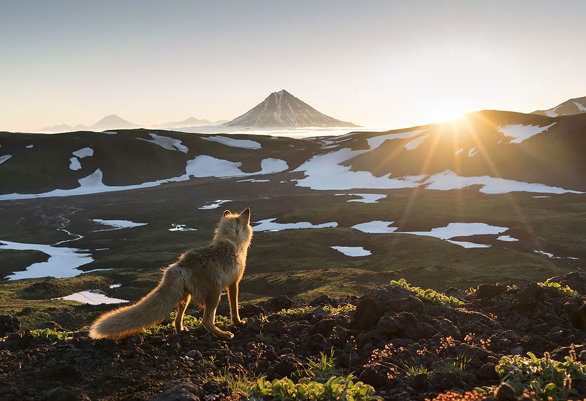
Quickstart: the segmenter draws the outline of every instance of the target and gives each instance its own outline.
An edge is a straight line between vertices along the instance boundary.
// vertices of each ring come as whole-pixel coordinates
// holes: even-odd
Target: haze
[[[0,131],[32,131],[55,124],[92,124],[105,115],[115,113],[135,123],[147,125],[181,120],[191,116],[213,120],[229,120],[247,111],[273,91],[285,89],[329,116],[363,125],[394,128],[450,119],[464,112],[482,109],[496,109],[528,112],[553,106],[569,98],[586,95],[584,36],[583,21],[586,5],[584,1],[496,1],[492,2],[450,1],[307,1],[285,2],[263,1],[168,1],[0,1]]]

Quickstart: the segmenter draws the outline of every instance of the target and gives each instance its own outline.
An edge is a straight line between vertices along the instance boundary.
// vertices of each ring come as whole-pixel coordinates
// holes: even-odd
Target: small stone
[[[0,337],[4,337],[7,333],[17,333],[20,329],[20,323],[19,319],[14,316],[2,315],[0,318]]]
[[[182,381],[180,382],[169,382],[164,385],[164,390],[162,393],[153,396],[148,399],[148,401],[200,401],[200,398],[196,395],[197,389],[190,381]]]
[[[516,401],[517,399],[515,391],[513,387],[512,386],[505,382],[500,385],[495,394],[497,401]]]
[[[265,313],[264,309],[263,307],[259,305],[249,304],[245,304],[240,307],[239,311],[239,315],[242,317],[247,318],[253,316],[257,316]]]
[[[482,284],[477,287],[476,292],[476,296],[479,298],[491,298],[501,294],[506,290],[506,286],[499,284]]]
[[[428,375],[424,373],[421,373],[416,375],[413,379],[412,384],[413,388],[414,388],[421,391],[421,390],[425,390],[428,386]]]
[[[480,367],[477,372],[477,376],[479,379],[486,380],[492,380],[497,378],[498,376],[495,370],[495,364],[491,363],[486,363]]]
[[[329,296],[324,294],[317,297],[312,300],[309,305],[312,306],[332,305],[332,300]]]
[[[263,304],[264,308],[272,312],[277,312],[284,309],[288,309],[292,307],[293,303],[291,299],[285,295],[280,296],[276,297],[270,299]]]
[[[515,346],[510,349],[510,354],[513,355],[522,355],[524,350],[522,346]]]

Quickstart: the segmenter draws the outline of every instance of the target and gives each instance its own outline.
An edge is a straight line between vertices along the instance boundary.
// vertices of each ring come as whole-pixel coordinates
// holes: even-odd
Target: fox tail
[[[153,326],[163,321],[166,316],[171,313],[183,297],[185,293],[185,283],[179,267],[173,266],[165,270],[162,280],[156,288],[134,305],[122,307],[102,315],[91,325],[89,332],[90,337],[96,339],[106,338],[111,339],[118,339],[140,333],[146,328]]]

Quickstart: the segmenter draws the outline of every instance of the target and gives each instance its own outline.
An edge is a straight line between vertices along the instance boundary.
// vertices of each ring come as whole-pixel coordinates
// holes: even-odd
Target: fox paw
[[[223,331],[219,333],[218,332],[218,337],[219,337],[223,339],[230,339],[234,338],[234,334],[231,332],[227,331]]]

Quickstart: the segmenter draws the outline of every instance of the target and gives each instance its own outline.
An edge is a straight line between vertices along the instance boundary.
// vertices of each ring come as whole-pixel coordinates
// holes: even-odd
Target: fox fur
[[[177,332],[184,330],[182,321],[186,308],[193,298],[203,309],[202,325],[214,336],[227,339],[233,338],[233,333],[219,329],[215,324],[215,315],[222,291],[227,289],[229,301],[232,325],[241,323],[238,311],[238,288],[245,269],[247,254],[252,238],[252,229],[250,225],[250,207],[239,213],[224,212],[217,227],[210,246],[185,251],[177,261],[166,268],[161,281],[153,290],[134,305],[122,307],[102,315],[90,326],[89,336],[95,339],[105,338],[118,339],[140,333],[145,329],[159,323],[175,309],[176,313],[174,324]]]

